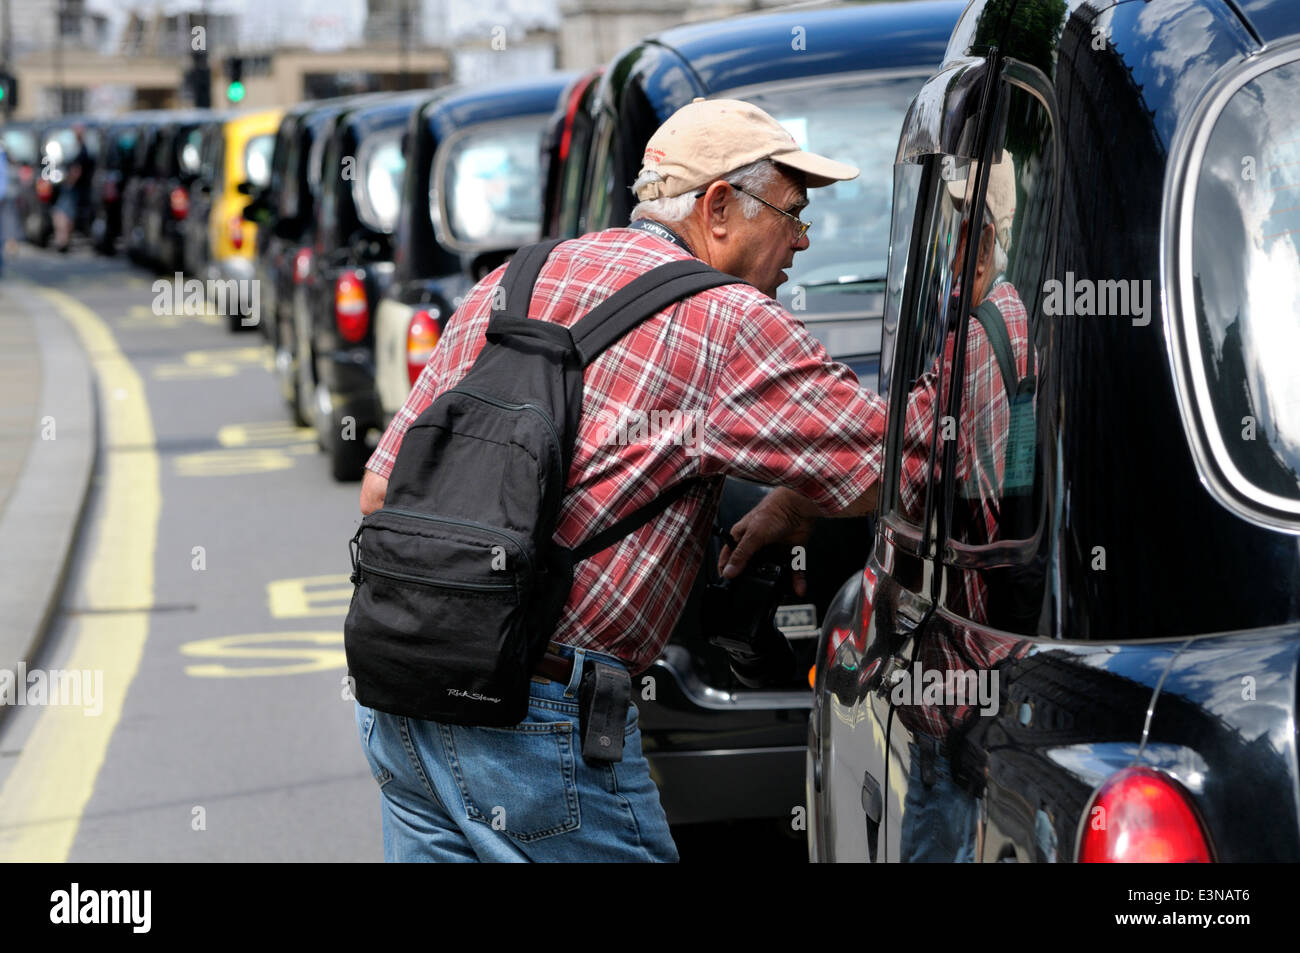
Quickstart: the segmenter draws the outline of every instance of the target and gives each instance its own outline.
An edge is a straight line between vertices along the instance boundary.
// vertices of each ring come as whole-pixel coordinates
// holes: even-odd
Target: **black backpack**
[[[550,639],[569,594],[574,566],[644,525],[699,483],[700,478],[685,481],[571,550],[552,543],[572,457],[583,400],[583,369],[632,328],[672,303],[706,289],[738,281],[696,260],[670,262],[634,279],[570,328],[526,317],[534,283],[556,240],[524,247],[511,260],[501,284],[480,355],[460,384],[438,396],[406,431],[389,480],[384,507],[365,517],[351,543],[354,593],[344,628],[347,663],[359,703],[385,712],[462,725],[512,726],[526,718],[530,678]]]

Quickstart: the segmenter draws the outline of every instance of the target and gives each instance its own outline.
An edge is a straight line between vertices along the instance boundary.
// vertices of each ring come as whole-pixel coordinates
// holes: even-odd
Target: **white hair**
[[[690,215],[695,203],[696,189],[678,196],[658,198],[639,202],[633,209],[630,217],[632,221],[643,218],[650,218],[665,223],[678,223]],[[773,162],[765,158],[742,167],[720,178],[749,192],[761,192],[777,179],[778,173]],[[746,219],[752,219],[763,207],[759,201],[743,193],[737,193],[740,200],[740,209]],[[631,186],[634,194],[645,185],[663,181],[662,176],[656,171],[646,171]]]

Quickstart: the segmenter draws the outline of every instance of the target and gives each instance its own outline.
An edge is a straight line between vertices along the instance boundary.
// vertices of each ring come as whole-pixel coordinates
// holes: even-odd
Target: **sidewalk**
[[[36,654],[58,603],[94,468],[97,432],[93,371],[76,333],[33,288],[15,276],[12,262],[6,261],[5,276],[0,282],[0,670],[15,670],[19,662],[30,662]]]

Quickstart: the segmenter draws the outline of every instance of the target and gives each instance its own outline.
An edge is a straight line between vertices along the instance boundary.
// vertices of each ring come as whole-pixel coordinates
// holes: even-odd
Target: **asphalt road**
[[[292,427],[270,368],[270,352],[257,332],[230,333],[221,317],[158,314],[154,277],[124,262],[77,251],[65,257],[25,249],[6,269],[42,288],[39,299],[81,328],[100,322],[111,334],[93,345],[100,390],[100,458],[60,611],[34,667],[82,670],[90,657],[105,671],[99,715],[31,707],[15,709],[0,728],[0,785],[18,775],[8,790],[31,792],[28,803],[0,805],[0,827],[21,827],[34,855],[79,861],[381,861],[378,793],[362,756],[344,680],[343,621],[351,594],[347,543],[359,521],[358,484],[335,484],[309,430]],[[799,861],[807,857],[801,838],[778,833],[775,824],[753,823],[677,830],[683,861]]]

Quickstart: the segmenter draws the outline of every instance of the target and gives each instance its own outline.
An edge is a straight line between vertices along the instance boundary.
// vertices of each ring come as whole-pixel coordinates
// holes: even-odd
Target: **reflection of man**
[[[1007,452],[1015,383],[1028,374],[1027,312],[1014,286],[1004,278],[1015,212],[1015,179],[1012,155],[1004,150],[990,169],[984,208],[979,217],[978,246],[971,290],[960,407],[956,428],[954,537],[975,545],[1001,539],[1000,519],[1007,474]],[[951,763],[959,739],[976,714],[975,707],[946,697],[942,703],[899,706],[899,718],[911,732],[909,774],[901,831],[900,856],[905,861],[975,861],[977,802],[968,779],[955,779]],[[940,379],[940,368],[951,374],[958,330],[955,326],[946,336],[943,356],[918,380],[909,397],[900,498],[913,517],[920,520],[934,416],[944,416],[948,403],[947,380]],[[996,673],[1002,662],[1029,649],[1026,641],[956,627],[952,634],[932,628],[920,639],[916,656],[924,671],[943,673]],[[987,621],[987,590],[980,573],[965,571],[953,594],[952,609],[977,623]],[[963,221],[952,267],[964,270],[973,215]],[[959,210],[966,199],[967,178],[947,182],[948,195]],[[979,163],[970,163],[971,180],[978,174]]]
[[[1002,538],[999,527],[1010,426],[1010,399],[998,355],[985,324],[1000,322],[1007,334],[1017,380],[1028,374],[1027,312],[1014,286],[1004,278],[1015,212],[1015,180],[1012,154],[1004,150],[990,169],[984,212],[980,217],[977,257],[971,292],[960,407],[955,435],[941,431],[941,437],[955,437],[957,444],[955,477],[958,502],[954,518],[958,524],[954,535],[971,544],[989,543]],[[947,334],[943,355],[915,382],[910,395],[904,438],[899,500],[904,514],[918,522],[923,519],[925,487],[932,431],[936,417],[943,418],[949,401],[947,369],[953,368],[958,329],[954,326]],[[987,620],[986,595],[976,573],[966,573],[964,615],[978,622]],[[952,268],[964,269],[968,236],[974,215],[962,222]],[[949,196],[959,210],[966,199],[967,178],[947,182]],[[935,493],[942,456],[935,457]],[[979,162],[970,163],[969,176],[977,175]]]

